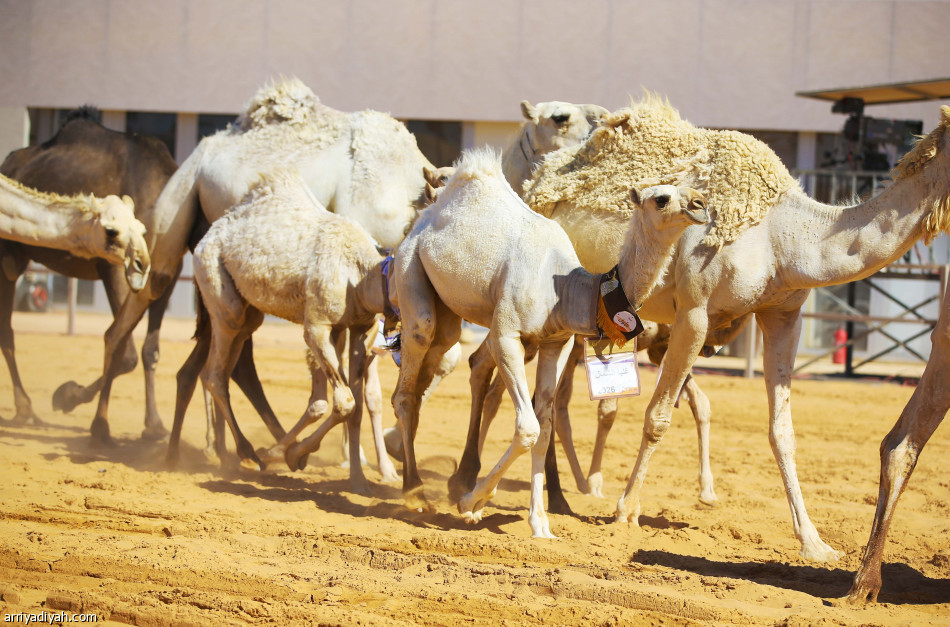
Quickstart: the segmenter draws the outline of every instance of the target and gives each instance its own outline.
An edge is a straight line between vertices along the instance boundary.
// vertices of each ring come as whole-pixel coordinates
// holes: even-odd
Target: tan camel
[[[852,207],[831,207],[809,199],[769,147],[741,133],[698,129],[679,117],[677,112],[657,98],[648,98],[632,107],[610,115],[585,145],[549,154],[526,194],[530,206],[571,231],[583,222],[588,231],[571,235],[574,242],[615,239],[626,208],[622,190],[633,182],[689,184],[700,190],[717,210],[716,219],[705,229],[687,229],[669,265],[641,311],[642,317],[673,325],[669,347],[656,388],[648,406],[639,454],[626,489],[617,506],[616,520],[636,523],[640,512],[639,496],[651,454],[669,427],[672,407],[696,356],[705,344],[720,345],[736,334],[753,314],[763,332],[765,381],[770,405],[770,442],[782,476],[803,558],[819,560],[835,560],[839,553],[822,541],[805,508],[794,460],[795,440],[790,411],[790,382],[800,330],[800,309],[811,287],[843,283],[866,277],[900,257],[919,239],[947,229],[950,151],[946,129],[950,122],[950,107],[941,107],[941,124],[903,159],[895,171],[894,183],[873,199]],[[593,248],[578,246],[579,256],[583,260]],[[589,228],[593,219],[603,221],[603,228]]]
[[[100,198],[89,195],[64,196],[35,190],[0,174],[0,237],[22,243],[63,250],[83,258],[101,258],[112,264],[124,266],[127,283],[135,291],[142,290],[147,280],[150,267],[150,258],[144,237],[146,227],[134,217],[134,202],[127,196],[122,198],[112,195]]]
[[[932,334],[932,352],[918,385],[895,425],[883,440],[880,447],[881,461],[880,484],[876,510],[869,541],[847,598],[850,603],[862,605],[869,601],[876,602],[881,586],[881,563],[887,534],[898,500],[909,480],[922,450],[950,409],[950,387],[947,383],[947,373],[950,368],[950,291],[944,297],[939,318]]]
[[[418,424],[420,395],[429,387],[433,371],[445,351],[459,340],[461,318],[489,327],[489,346],[516,407],[515,434],[511,446],[493,470],[459,502],[459,510],[468,521],[479,522],[482,509],[515,457],[532,449],[531,503],[529,521],[534,537],[552,537],[543,504],[543,466],[550,433],[554,392],[576,332],[590,334],[596,331],[594,298],[600,282],[581,267],[568,237],[556,224],[531,212],[504,180],[499,157],[493,151],[479,150],[464,154],[456,171],[437,201],[420,218],[396,253],[391,284],[402,315],[402,362],[392,405],[402,426],[405,456],[403,494],[410,509],[428,509],[416,465],[413,441]],[[708,221],[708,215],[699,193],[669,186],[643,191],[644,210],[633,212],[629,242],[620,267],[620,277],[635,308],[647,296],[673,245],[687,225]],[[539,345],[535,400],[538,414],[532,407],[525,374],[523,343]]]
[[[351,459],[359,460],[359,436],[367,347],[373,343],[368,331],[375,330],[376,314],[383,311],[382,257],[369,234],[354,222],[325,211],[299,176],[272,173],[249,192],[245,199],[214,223],[195,249],[195,277],[210,318],[212,332],[209,353],[200,377],[214,399],[216,416],[223,417],[234,432],[236,428],[228,394],[229,375],[245,341],[262,322],[265,313],[304,325],[304,339],[314,359],[309,361],[312,375],[328,377],[333,390],[332,408],[322,399],[311,398],[303,417],[326,418],[327,428],[345,421],[348,425]],[[352,490],[366,493],[369,488],[359,463],[352,463],[350,477]],[[349,371],[345,372],[337,352],[346,330],[350,336],[348,353]],[[249,460],[253,451],[239,451],[243,460]],[[312,440],[310,450],[315,450],[320,440]],[[223,441],[219,443],[219,457],[223,458]]]

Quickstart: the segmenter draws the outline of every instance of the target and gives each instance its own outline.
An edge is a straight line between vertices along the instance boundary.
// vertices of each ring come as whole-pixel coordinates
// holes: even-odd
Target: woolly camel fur
[[[323,209],[298,177],[274,173],[250,191],[246,198],[213,224],[195,249],[195,277],[210,318],[212,331],[208,357],[200,376],[213,398],[217,417],[223,417],[234,432],[236,428],[229,398],[229,375],[244,342],[262,322],[264,313],[277,316],[304,326],[304,339],[312,355],[311,374],[328,376],[333,390],[332,408],[325,401],[312,399],[304,414],[327,419],[328,427],[346,421],[348,425],[351,459],[359,460],[359,432],[367,347],[372,345],[369,331],[375,329],[376,313],[383,311],[382,256],[366,231],[353,222]],[[351,464],[351,486],[355,491],[368,492],[368,485],[358,462]],[[338,342],[346,330],[350,333],[347,373],[337,355]],[[223,459],[223,439],[219,437],[219,456]],[[240,456],[245,459],[254,452],[244,450]],[[175,435],[181,427],[176,420]]]
[[[435,203],[421,216],[397,252],[391,281],[402,316],[402,364],[392,402],[402,426],[405,456],[403,493],[409,509],[428,509],[415,461],[414,440],[419,418],[419,399],[443,353],[459,339],[461,318],[489,327],[489,347],[516,407],[515,433],[511,446],[492,471],[458,505],[465,519],[476,523],[505,471],[519,454],[532,450],[531,500],[528,520],[534,537],[552,537],[543,505],[543,466],[550,433],[554,393],[575,333],[593,334],[595,276],[583,270],[565,233],[556,224],[531,212],[503,179],[499,157],[489,150],[464,154],[455,173]],[[687,225],[709,219],[700,195],[690,190],[667,187],[643,191],[645,206],[631,220],[651,225],[632,229],[621,280],[637,289],[627,297],[636,303],[646,296],[672,244]],[[531,403],[524,366],[524,344],[539,346],[535,399],[537,414]],[[637,234],[652,228],[660,229],[648,242],[638,241]]]
[[[376,242],[387,247],[399,242],[423,202],[424,181],[422,167],[432,167],[419,150],[414,139],[404,125],[385,114],[372,111],[344,113],[323,105],[312,91],[298,79],[282,79],[263,87],[253,96],[234,125],[203,140],[170,180],[158,200],[157,210],[176,217],[161,226],[168,235],[154,259],[180,259],[199,213],[211,224],[242,199],[261,175],[293,163],[318,202],[329,210],[362,224]],[[286,434],[263,395],[248,343],[235,366],[234,376],[277,440]],[[132,329],[123,327],[124,334]]]
[[[813,560],[835,560],[839,553],[822,541],[806,510],[795,466],[795,441],[790,408],[790,383],[800,330],[800,309],[812,287],[850,282],[870,275],[903,255],[919,239],[947,229],[950,153],[946,129],[950,121],[950,108],[941,107],[941,124],[898,163],[892,184],[878,196],[852,207],[825,206],[808,197],[768,147],[740,133],[698,129],[680,118],[677,112],[654,97],[647,100],[610,116],[585,145],[549,154],[527,194],[530,206],[572,231],[584,216],[620,223],[624,204],[621,190],[632,181],[690,184],[702,191],[718,215],[705,229],[687,229],[669,265],[640,312],[642,317],[673,325],[662,372],[646,411],[643,434],[637,460],[616,512],[616,520],[636,523],[640,512],[640,493],[650,457],[670,425],[672,406],[692,364],[704,344],[722,344],[755,314],[764,338],[764,369],[770,409],[770,442],[783,479],[802,556]],[[600,237],[608,228],[573,235]]]
[[[881,565],[886,537],[898,500],[909,480],[924,447],[950,409],[950,389],[946,374],[950,368],[950,291],[944,297],[940,314],[932,335],[932,352],[917,386],[895,425],[883,440],[880,447],[881,463],[880,484],[876,510],[869,541],[848,596],[849,603],[863,605],[868,601],[876,602],[882,584]]]
[[[150,266],[149,255],[144,237],[146,227],[134,217],[134,203],[128,196],[121,198],[111,195],[101,199],[93,196],[79,195],[70,197],[34,190],[0,174],[0,238],[67,251],[82,258],[100,258],[112,264],[124,267],[126,279],[132,290],[142,290],[147,280]]]
[[[145,226],[145,240],[154,263],[144,288],[130,296],[129,283],[122,268],[98,258],[86,259],[54,249],[0,240],[0,344],[13,382],[17,421],[39,420],[20,378],[15,357],[12,317],[16,280],[32,259],[59,273],[87,280],[101,280],[115,320],[104,336],[105,351],[114,367],[113,376],[132,371],[138,362],[129,333],[119,333],[122,327],[134,328],[146,307],[149,312],[148,327],[142,350],[146,402],[143,437],[153,439],[164,437],[167,433],[157,409],[155,387],[155,373],[159,356],[159,331],[166,306],[180,269],[181,258],[155,257],[156,242],[166,236],[160,226],[174,217],[155,213],[155,202],[177,165],[163,142],[151,136],[107,130],[97,122],[98,111],[90,107],[84,107],[69,114],[57,134],[46,143],[10,152],[0,166],[0,172],[32,188],[63,195],[90,194],[101,198],[111,195],[132,197],[135,215]],[[53,408],[68,412],[81,402],[88,402],[102,389],[105,377],[101,377],[85,389],[71,381],[62,385],[53,396]],[[131,320],[129,311],[120,309],[129,298],[143,307]],[[105,390],[99,400],[108,404],[109,390]]]
[[[598,105],[576,105],[562,102],[540,103],[535,107],[523,100],[522,112],[526,120],[518,137],[503,154],[503,166],[506,178],[515,190],[521,190],[526,174],[530,174],[546,154],[560,148],[581,145],[608,112]],[[484,342],[470,357],[472,404],[469,430],[464,452],[456,471],[449,480],[449,498],[454,501],[474,486],[480,467],[480,455],[488,428],[499,408],[504,388],[499,376],[485,389],[494,368],[487,346]],[[589,470],[585,478],[574,448],[568,406],[573,390],[573,377],[562,377],[555,398],[555,430],[562,444],[578,490],[583,493],[603,498],[602,460],[607,437],[617,415],[618,403],[616,398],[601,400],[597,407],[597,433]],[[696,422],[699,454],[700,502],[710,505],[717,503],[709,455],[710,407],[708,399],[691,376],[682,390]],[[651,362],[659,365],[666,350],[670,327],[643,320],[644,331],[637,339],[638,348],[647,351]],[[608,243],[619,244],[595,251],[585,251],[586,269],[596,273],[606,272],[615,265],[620,253],[619,240],[607,239]],[[553,451],[546,471],[550,511],[570,514],[571,508],[562,494]],[[583,344],[576,342],[564,369],[572,373],[582,358]],[[602,220],[592,219],[586,228],[595,229],[605,226]],[[585,240],[572,241],[576,250]],[[580,227],[568,232],[576,234]]]

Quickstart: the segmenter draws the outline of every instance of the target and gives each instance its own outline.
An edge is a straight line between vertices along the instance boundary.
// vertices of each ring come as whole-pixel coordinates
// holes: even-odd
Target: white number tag
[[[635,338],[627,343],[623,348],[619,348],[608,339],[585,339],[585,367],[587,372],[590,400],[596,400],[616,397],[640,395],[640,385],[636,344]]]

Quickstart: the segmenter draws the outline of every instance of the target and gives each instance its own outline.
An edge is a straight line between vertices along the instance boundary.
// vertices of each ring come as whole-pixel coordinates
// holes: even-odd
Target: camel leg
[[[461,331],[461,319],[443,304],[426,276],[420,260],[413,250],[401,251],[409,261],[406,267],[400,269],[396,275],[403,321],[401,365],[393,400],[394,411],[402,431],[404,463],[403,472],[403,497],[407,508],[417,511],[431,511],[431,506],[425,499],[422,482],[418,472],[414,447],[414,441],[418,425],[420,408],[425,396],[431,393],[444,358],[458,341]]]
[[[711,406],[708,398],[695,381],[695,378],[689,375],[683,389],[684,395],[692,411],[697,431],[700,466],[699,473],[700,492],[699,499],[703,504],[711,506],[718,504],[718,499],[714,490],[714,481],[711,468],[709,442],[710,438],[710,426]]]
[[[106,378],[105,371],[90,385],[84,386],[71,380],[64,383],[55,390],[52,399],[53,408],[58,411],[69,413],[79,405],[91,402],[102,389]],[[123,273],[120,268],[100,261],[97,265],[97,271],[102,282],[111,311],[115,321],[131,293]],[[138,360],[130,332],[125,338],[119,338],[113,348],[108,349],[108,339],[106,339],[107,348],[112,354],[113,378],[132,371],[136,367]],[[133,330],[151,301],[148,295],[142,311],[132,326]],[[143,292],[148,292],[150,288],[147,285]],[[159,430],[164,432],[164,426]]]
[[[171,282],[158,298],[148,305],[148,320],[146,337],[143,343],[141,353],[144,375],[146,406],[142,439],[159,440],[169,435],[158,412],[157,406],[155,384],[155,377],[160,354],[159,349],[160,329],[167,306],[181,271],[181,264],[179,264]]]
[[[371,351],[367,356],[368,364],[366,369],[365,386],[365,401],[371,424],[377,459],[377,466],[384,482],[389,483],[397,482],[400,478],[391,459],[387,453],[384,438],[382,422],[383,414],[382,410],[383,404],[383,399],[378,369],[378,357]]]
[[[486,340],[469,356],[470,376],[471,405],[469,426],[464,449],[457,469],[447,482],[450,502],[457,504],[462,495],[474,488],[480,468],[480,458],[483,436],[488,424],[482,425],[484,415],[483,410],[490,387],[495,364]]]
[[[430,396],[444,378],[454,371],[461,359],[462,352],[461,345],[457,342],[446,351],[437,365],[431,379],[421,394],[420,407],[424,406]],[[388,454],[398,461],[405,462],[404,458],[401,425],[396,417],[397,426],[383,430],[383,438]]]
[[[351,488],[355,491],[363,490],[363,493],[369,493],[369,485],[363,473],[361,461],[363,457],[360,436],[363,403],[365,396],[365,382],[367,354],[375,338],[369,335],[370,328],[375,330],[375,320],[372,327],[365,327],[361,329],[351,328],[349,335],[349,377],[350,387],[355,403],[354,409],[347,418],[346,431],[348,438],[350,465],[350,478]]]
[[[755,314],[763,333],[765,381],[770,405],[770,443],[781,473],[791,511],[794,532],[802,545],[800,555],[808,560],[829,561],[838,559],[839,553],[821,540],[817,530],[808,517],[798,478],[794,455],[796,447],[790,406],[791,376],[801,328],[800,312],[796,310],[791,312],[772,312]]]
[[[640,493],[647,471],[650,457],[670,426],[673,406],[705,338],[708,325],[708,318],[704,307],[678,310],[670,339],[670,347],[664,358],[662,371],[646,411],[642,437],[638,456],[624,492],[618,503],[615,518],[617,522],[629,522],[637,524],[640,511]]]
[[[236,422],[230,402],[230,373],[239,357],[243,341],[263,322],[263,314],[251,307],[247,307],[238,326],[222,320],[214,325],[207,362],[202,370],[201,377],[203,384],[214,399],[216,442],[216,449],[220,460],[226,460],[226,449],[222,431],[225,422],[229,427],[235,440],[237,454],[242,467],[263,470],[264,466],[259,459],[251,445],[242,434]]]
[[[881,586],[881,565],[886,537],[898,500],[911,476],[919,456],[931,436],[950,410],[950,388],[946,383],[946,374],[950,365],[950,297],[945,297],[939,320],[932,335],[933,345],[929,361],[914,392],[895,425],[883,440],[880,447],[881,463],[879,494],[870,537],[847,598],[850,603],[862,605],[868,601],[876,602]]]
[[[16,413],[12,421],[16,424],[28,424],[41,425],[42,422],[33,409],[32,402],[23,385],[18,369],[15,357],[15,350],[14,333],[12,327],[12,315],[15,303],[16,276],[11,281],[4,272],[0,272],[0,347],[7,364],[13,387]]]
[[[112,382],[118,374],[117,360],[120,351],[130,339],[132,331],[141,319],[150,302],[149,290],[147,285],[141,292],[129,294],[104,336],[105,344],[103,374],[100,379],[99,400],[96,414],[90,428],[93,441],[100,444],[112,444],[108,420],[108,405]],[[94,396],[96,392],[94,384],[86,389]]]
[[[582,470],[574,446],[569,414],[568,405],[573,393],[573,377],[575,369],[583,357],[584,351],[583,341],[579,342],[574,341],[564,369],[565,375],[558,381],[554,407],[555,427],[558,438],[563,448],[574,478],[578,491],[583,494],[589,494],[591,489],[589,483]],[[566,506],[562,493],[559,500]],[[549,497],[552,491],[549,486]]]
[[[587,479],[590,490],[589,495],[600,498],[604,498],[603,489],[602,460],[607,438],[616,418],[618,409],[617,398],[599,400],[597,408],[597,429],[590,467]]]
[[[311,376],[311,394],[305,411],[296,424],[273,446],[269,449],[257,452],[262,460],[267,464],[285,461],[292,470],[301,470],[305,467],[308,455],[319,447],[325,432],[321,432],[318,437],[311,436],[307,444],[301,443],[301,449],[294,452],[293,458],[288,458],[287,453],[288,449],[297,443],[297,438],[306,427],[320,420],[328,420],[332,415],[327,396],[327,377],[317,362],[312,352],[307,350],[307,361]],[[330,423],[326,427],[327,431],[337,423]]]
[[[185,413],[193,395],[201,369],[206,364],[210,345],[210,333],[196,333],[196,343],[192,351],[176,375],[177,386],[175,412],[166,457],[167,465],[174,466],[178,461],[180,456],[179,449],[181,432]],[[213,398],[205,387],[206,414],[208,418],[207,443],[209,452],[212,446],[212,410]]]
[[[501,376],[496,376],[492,381],[488,391],[485,396],[480,429],[478,450],[480,455],[483,449],[484,441],[491,423],[497,414],[505,391],[505,386]],[[531,345],[525,348],[525,359],[526,363],[534,359],[537,354],[538,349],[537,345]]]
[[[359,460],[359,433],[363,396],[363,371],[365,359],[365,330],[350,342],[349,375],[344,375],[342,361],[338,355],[339,347],[334,340],[330,327],[324,324],[309,324],[305,325],[305,340],[314,357],[315,365],[322,369],[333,390],[333,410],[315,434],[303,441],[288,447],[286,457],[291,467],[297,467],[302,456],[314,451],[318,448],[323,437],[331,427],[346,421],[348,425],[349,436],[356,439],[350,441],[351,459]],[[370,489],[360,463],[350,463],[350,490],[360,494],[370,494]]]
[[[532,454],[531,495],[529,519],[533,537],[555,538],[550,530],[543,500],[545,460],[553,422],[553,406],[558,380],[568,356],[573,338],[564,343],[547,343],[540,348],[541,356],[538,363],[535,400],[539,406],[536,414],[528,392],[524,362],[524,349],[519,338],[499,335],[493,331],[489,336],[489,344],[501,375],[515,404],[516,414],[515,433],[511,445],[493,469],[471,491],[460,499],[458,508],[466,522],[477,522],[481,520],[484,505],[494,494],[500,479],[518,456],[530,449]]]
[[[248,399],[263,421],[274,438],[278,441],[287,434],[279,422],[273,410],[266,399],[254,361],[253,354],[253,339],[249,337],[244,343],[237,362],[231,376],[242,392]]]
[[[540,423],[531,404],[531,397],[528,389],[524,361],[524,349],[519,337],[499,337],[497,333],[491,332],[486,339],[491,352],[498,367],[499,373],[507,388],[515,406],[515,431],[512,442],[499,461],[486,476],[477,483],[473,490],[462,496],[458,503],[458,510],[466,522],[473,523],[480,522],[485,504],[494,496],[497,486],[504,474],[517,457],[531,449],[538,441],[541,431]],[[534,498],[532,491],[532,503]]]

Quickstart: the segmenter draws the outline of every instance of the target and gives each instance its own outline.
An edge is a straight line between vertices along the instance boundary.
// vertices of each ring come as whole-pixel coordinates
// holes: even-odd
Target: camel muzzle
[[[687,217],[696,224],[706,224],[710,222],[710,215],[706,206],[696,201],[691,201],[685,210]]]

